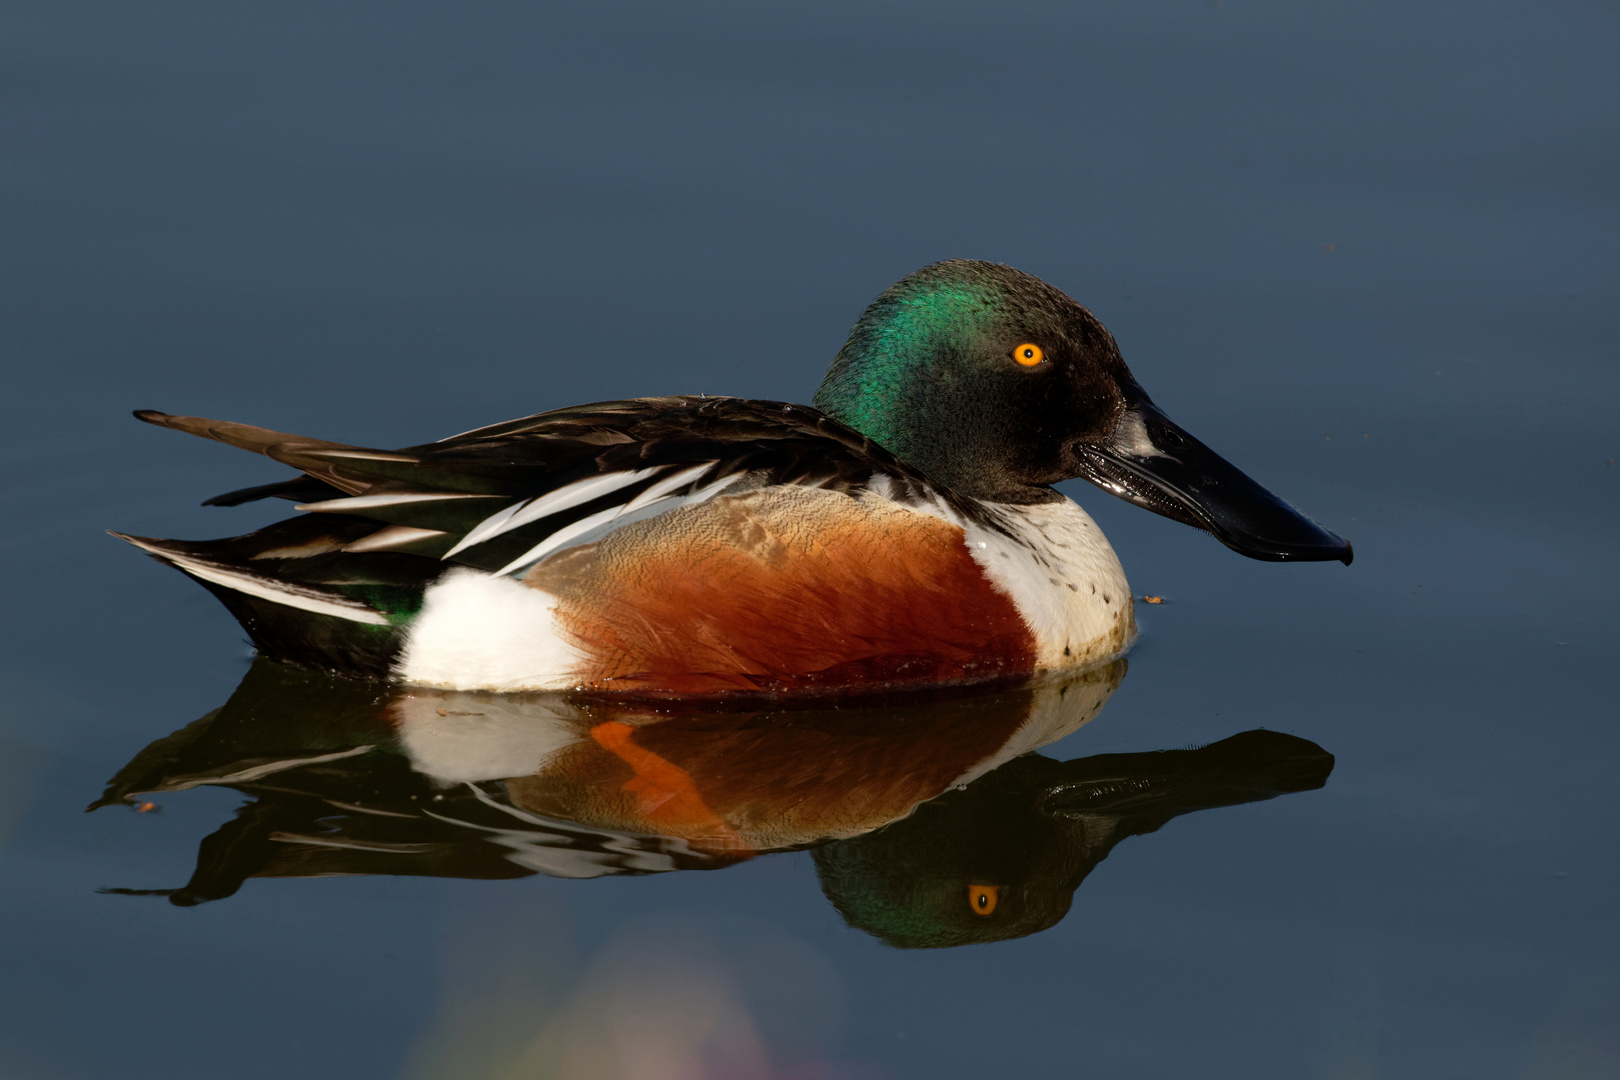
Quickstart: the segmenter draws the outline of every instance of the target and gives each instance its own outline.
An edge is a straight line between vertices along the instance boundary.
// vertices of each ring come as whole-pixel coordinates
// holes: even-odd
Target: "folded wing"
[[[874,444],[813,409],[789,404],[729,398],[667,397],[579,406],[502,423],[422,446],[383,450],[297,436],[248,425],[141,410],[134,415],[147,422],[251,450],[302,471],[304,477],[222,495],[209,502],[228,505],[273,495],[304,499],[298,509],[375,523],[341,546],[346,553],[410,553],[500,574],[518,574],[555,551],[638,521],[727,492],[776,483],[855,491],[881,472],[892,498],[924,497],[928,483]]]

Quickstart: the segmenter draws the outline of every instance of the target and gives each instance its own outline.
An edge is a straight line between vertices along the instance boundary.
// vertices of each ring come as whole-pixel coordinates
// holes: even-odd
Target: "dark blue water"
[[[9,4],[0,49],[5,611],[0,652],[0,1076],[10,1078],[859,1078],[1053,1076],[1584,1079],[1620,1075],[1620,803],[1613,682],[1620,489],[1620,196],[1620,13],[1594,3],[1308,5],[1247,2],[753,5],[106,4]],[[197,508],[200,498],[283,475],[274,464],[135,423],[131,407],[228,418],[365,445],[398,446],[573,402],[680,391],[807,400],[861,307],[895,278],[945,256],[1003,260],[1063,287],[1110,326],[1142,384],[1177,422],[1356,545],[1354,566],[1260,564],[1079,483],[1068,485],[1108,533],[1145,605],[1129,673],[1099,718],[1041,752],[1054,761],[1182,747],[1265,727],[1316,743],[1336,759],[1324,788],[1188,814],[1120,843],[1081,883],[1066,919],[1031,937],[941,950],[899,950],[846,923],[822,892],[810,853],[768,855],[713,872],[500,880],[375,875],[248,879],[234,896],[191,907],[97,890],[179,888],[245,796],[210,785],[155,796],[156,811],[81,810],[140,749],[227,702],[251,659],[237,626],[208,594],[100,532],[207,538],[256,528],[285,507]]]

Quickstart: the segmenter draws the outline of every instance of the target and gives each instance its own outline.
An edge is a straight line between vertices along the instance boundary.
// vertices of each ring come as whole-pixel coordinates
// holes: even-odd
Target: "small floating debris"
[[[147,813],[154,812],[160,809],[154,802],[149,801],[145,801],[134,805],[134,809],[139,813]]]
[[[1142,599],[1146,602],[1152,604],[1163,604],[1165,601],[1162,596],[1143,594]]]

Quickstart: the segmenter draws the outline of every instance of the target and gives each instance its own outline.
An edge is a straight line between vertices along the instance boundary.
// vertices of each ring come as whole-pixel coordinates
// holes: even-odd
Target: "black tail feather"
[[[310,502],[339,497],[343,494],[339,489],[309,476],[300,476],[291,479],[239,489],[217,495],[204,501],[200,505],[229,507],[272,497],[286,499],[298,502]]]
[[[403,644],[404,629],[427,587],[445,568],[438,559],[391,552],[347,553],[342,546],[376,530],[376,522],[339,515],[315,515],[287,520],[239,537],[201,542],[158,540],[114,534],[192,577],[216,596],[246,630],[254,646],[265,656],[319,670],[367,678],[386,677]]]

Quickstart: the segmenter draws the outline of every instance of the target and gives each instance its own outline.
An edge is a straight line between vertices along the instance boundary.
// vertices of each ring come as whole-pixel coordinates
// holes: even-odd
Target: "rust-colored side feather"
[[[1031,671],[1036,653],[1033,635],[1011,600],[988,581],[964,545],[962,528],[929,515],[820,489],[782,486],[715,500],[623,528],[597,543],[580,545],[541,563],[525,577],[526,583],[559,597],[558,619],[576,645],[590,658],[580,680],[590,688],[631,693],[695,694],[745,690],[812,690],[820,687],[968,681]]]

